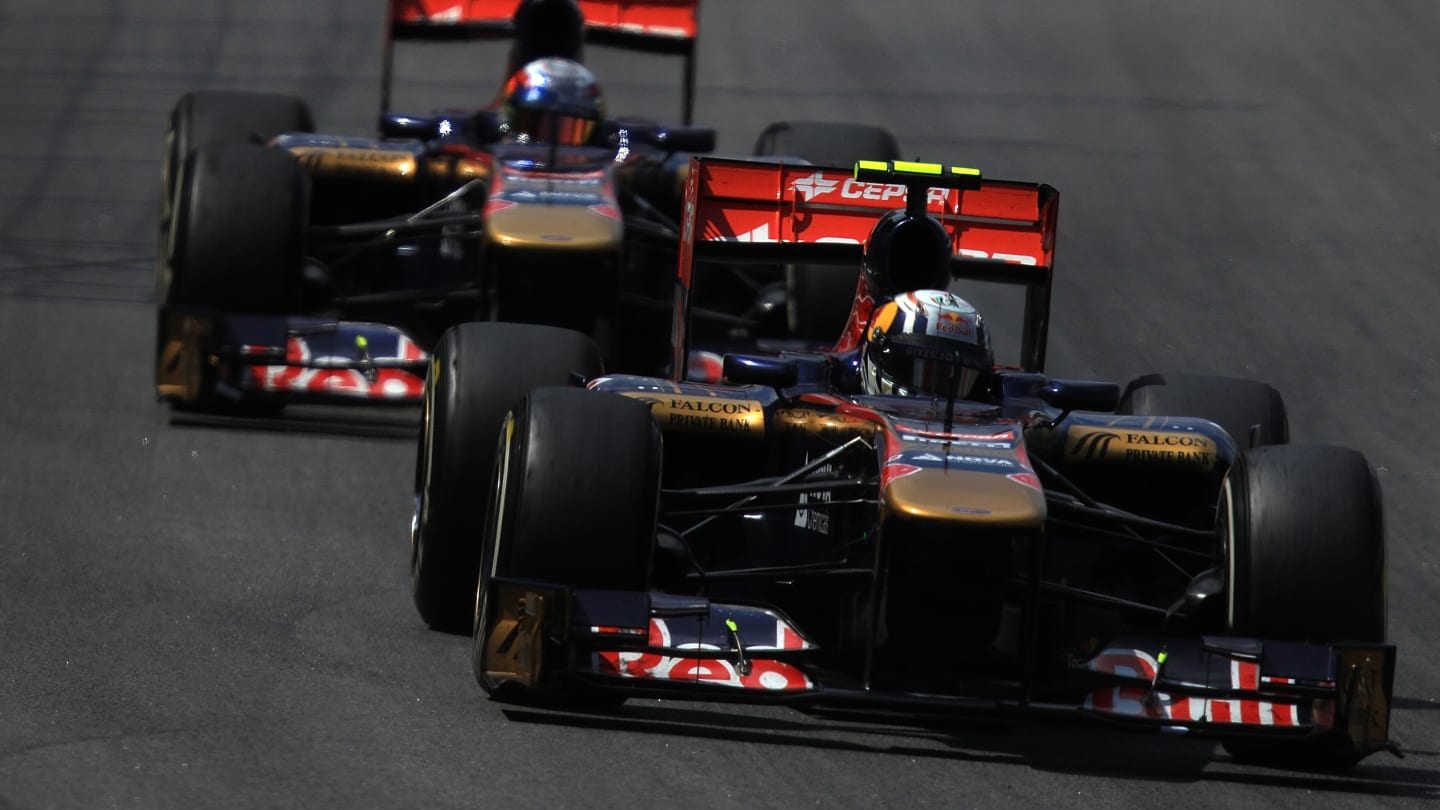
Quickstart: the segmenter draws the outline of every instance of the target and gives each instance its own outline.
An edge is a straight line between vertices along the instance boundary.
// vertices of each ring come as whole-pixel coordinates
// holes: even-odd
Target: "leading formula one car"
[[[1269,385],[1229,378],[1161,373],[1128,384],[1054,379],[1043,374],[1058,194],[1048,186],[983,179],[974,171],[924,164],[862,164],[854,175],[828,168],[697,158],[690,173],[674,329],[677,372],[669,378],[613,375],[530,392],[502,419],[497,453],[489,452],[494,423],[480,425],[468,459],[436,461],[434,452],[469,434],[468,413],[436,407],[422,440],[416,533],[424,555],[466,547],[479,572],[453,584],[473,585],[473,664],[479,684],[496,698],[560,696],[602,705],[634,696],[787,703],[814,708],[860,707],[929,716],[947,712],[1086,717],[1158,731],[1214,736],[1239,758],[1312,767],[1343,767],[1390,745],[1388,724],[1396,651],[1386,642],[1385,543],[1377,480],[1362,454],[1342,447],[1290,445],[1284,403]],[[851,321],[831,351],[728,355],[722,385],[684,381],[688,286],[698,262],[825,262],[860,272]],[[1023,284],[1026,298],[1019,367],[993,367],[979,316],[946,289],[954,281]],[[485,513],[472,501],[467,533],[450,532],[454,472],[469,462],[491,480]],[[462,365],[446,364],[440,377],[448,391],[476,385]],[[454,337],[461,350],[486,340],[487,325],[470,325]],[[531,334],[532,345],[556,346],[563,338]]]
[[[167,136],[158,274],[157,393],[175,404],[198,409],[311,400],[414,403],[422,394],[428,354],[445,328],[467,320],[535,321],[575,329],[595,337],[610,368],[661,374],[671,361],[666,346],[683,176],[691,153],[713,149],[714,130],[606,118],[598,85],[578,60],[582,39],[686,54],[686,88],[692,87],[696,0],[607,1],[541,0],[431,4],[394,0],[389,21],[393,37],[516,37],[510,61],[517,66],[487,109],[414,116],[385,111],[379,138],[315,134],[308,106],[300,99],[262,94],[212,91],[188,94],[175,106]],[[733,284],[705,306],[712,334],[783,334],[777,303],[758,285]]]

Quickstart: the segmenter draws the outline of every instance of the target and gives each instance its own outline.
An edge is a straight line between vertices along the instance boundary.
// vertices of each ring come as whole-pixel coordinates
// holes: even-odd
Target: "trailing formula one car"
[[[475,319],[551,324],[587,333],[599,344],[608,368],[647,373],[665,373],[681,195],[689,153],[713,149],[714,130],[607,118],[599,84],[578,60],[582,39],[686,54],[686,88],[692,87],[696,0],[635,2],[555,0],[429,4],[394,0],[390,20],[393,37],[478,37],[515,35],[511,61],[517,65],[487,109],[426,115],[382,114],[380,138],[315,134],[309,107],[299,98],[217,90],[187,94],[175,106],[167,135],[158,269],[157,394],[177,405],[201,409],[307,401],[419,402],[430,350],[447,327]],[[716,338],[782,336],[785,307],[761,285],[731,284],[698,308]]]
[[[510,39],[513,43],[507,76],[534,59],[555,56],[580,61],[585,42],[650,53],[680,56],[683,60],[681,111],[683,124],[692,124],[695,90],[699,0],[505,0],[391,0],[382,69],[381,114],[390,112],[393,89],[394,53],[396,40]]]
[[[689,174],[674,335],[677,370],[670,378],[612,375],[530,392],[506,415],[493,461],[481,430],[466,460],[423,466],[431,506],[459,508],[451,490],[464,463],[495,473],[485,511],[469,501],[471,531],[460,535],[418,513],[418,532],[433,551],[477,544],[472,657],[480,686],[498,699],[560,697],[603,705],[635,696],[785,703],[823,709],[853,707],[926,716],[949,712],[1092,718],[1158,731],[1214,736],[1239,759],[1339,768],[1386,747],[1396,652],[1386,641],[1385,544],[1377,479],[1362,454],[1342,447],[1289,445],[1284,402],[1268,384],[1228,378],[1162,373],[1119,384],[1049,378],[1043,373],[1059,194],[1049,186],[982,179],[978,172],[926,164],[862,164],[853,176],[843,170],[701,158]],[[695,265],[712,261],[831,263],[860,276],[850,324],[831,351],[728,355],[722,385],[684,381],[688,289]],[[953,282],[1019,284],[1027,290],[1019,366],[994,366],[984,319],[949,289]],[[425,431],[436,449],[466,435],[467,412],[451,411]],[[453,366],[445,385],[457,390],[481,385]],[[491,335],[459,334],[461,352]],[[532,345],[558,346],[563,337],[529,335]],[[588,370],[563,357],[556,364],[584,376]]]

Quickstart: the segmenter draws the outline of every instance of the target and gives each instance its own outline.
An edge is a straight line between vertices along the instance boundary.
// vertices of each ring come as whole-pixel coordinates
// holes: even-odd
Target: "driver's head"
[[[502,132],[509,139],[522,143],[576,145],[588,143],[604,114],[604,102],[599,86],[590,70],[575,61],[559,58],[541,58],[524,65],[508,81],[503,92],[504,99],[500,117]]]
[[[964,398],[972,395],[979,381],[993,370],[994,362],[988,333],[978,312],[966,301],[944,290],[920,290],[901,294],[876,309],[865,332],[862,346],[861,375],[862,386],[867,393],[913,396],[954,396]]]

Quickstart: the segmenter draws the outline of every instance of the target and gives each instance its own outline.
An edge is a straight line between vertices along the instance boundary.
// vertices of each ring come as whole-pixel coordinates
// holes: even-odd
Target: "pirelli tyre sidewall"
[[[541,388],[531,392],[510,415],[500,435],[495,480],[491,488],[481,576],[475,603],[472,656],[477,681],[489,693],[504,697],[503,684],[492,683],[486,674],[486,632],[495,607],[488,585],[492,576],[549,583],[567,588],[642,591],[648,587],[657,527],[663,449],[661,432],[645,403],[617,395],[574,388]]]
[[[884,128],[871,125],[837,122],[780,121],[768,125],[757,138],[753,155],[801,158],[815,165],[850,169],[857,160],[901,160],[899,145],[894,135]],[[788,265],[784,271],[786,294],[786,323],[791,337],[832,345],[842,333],[852,308],[858,282],[858,273],[847,273],[843,269],[825,265]]]
[[[1187,416],[1207,419],[1220,425],[1235,442],[1237,449],[1287,443],[1289,439],[1287,409],[1279,392],[1266,383],[1247,379],[1208,375],[1168,373],[1158,373],[1139,377],[1129,383],[1123,393],[1117,413],[1151,416]]]
[[[163,291],[168,285],[170,232],[178,193],[180,172],[186,158],[197,148],[213,143],[262,143],[279,134],[314,131],[313,116],[303,100],[287,95],[238,91],[197,91],[182,96],[170,113],[163,149],[161,179],[162,187],[159,223],[160,245],[157,264],[157,300],[165,301]]]
[[[301,302],[304,235],[308,220],[309,179],[290,154],[252,143],[203,145],[188,156],[179,170],[177,203],[166,240],[166,254],[157,280],[158,308],[156,322],[155,379],[158,394],[180,407],[204,409],[227,408],[237,403],[224,402],[214,395],[214,367],[204,361],[214,324],[222,314],[275,315],[298,312]]]
[[[171,240],[172,275],[163,300],[166,305],[213,309],[236,314],[287,314],[299,311],[305,231],[308,221],[309,179],[290,153],[254,144],[228,143],[203,146],[190,154],[183,164]]]
[[[1255,448],[1242,452],[1223,482],[1217,520],[1225,561],[1227,634],[1249,638],[1316,642],[1384,642],[1387,630],[1387,566],[1383,511],[1378,481],[1369,462],[1356,450],[1329,446],[1288,445]],[[1330,770],[1352,766],[1365,752],[1355,752],[1346,734],[1337,732],[1289,742],[1248,740],[1226,741],[1225,748],[1238,759],[1263,764]]]
[[[412,520],[411,567],[414,602],[423,620],[433,628],[460,633],[471,632],[480,552],[498,433],[504,416],[531,388],[567,384],[576,375],[589,379],[604,373],[600,352],[593,340],[584,334],[548,326],[502,323],[465,323],[446,331],[433,352],[423,407],[415,480],[415,514]]]
[[[1383,511],[1377,479],[1365,456],[1353,449],[1318,445],[1288,445],[1245,450],[1231,468],[1222,487],[1218,529],[1225,545],[1228,587],[1227,620],[1230,633],[1264,639],[1383,642],[1386,634],[1386,554]]]

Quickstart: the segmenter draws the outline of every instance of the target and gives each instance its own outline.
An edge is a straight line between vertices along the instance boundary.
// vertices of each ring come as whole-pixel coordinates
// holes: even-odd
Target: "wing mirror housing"
[[[798,364],[792,360],[773,357],[727,354],[723,362],[723,381],[728,384],[758,384],[778,389],[792,387],[798,382],[799,374]]]
[[[1066,412],[1077,410],[1107,412],[1113,413],[1120,403],[1121,389],[1118,384],[1110,382],[1075,380],[1051,380],[1039,389],[1038,395],[1041,400],[1054,407]]]

